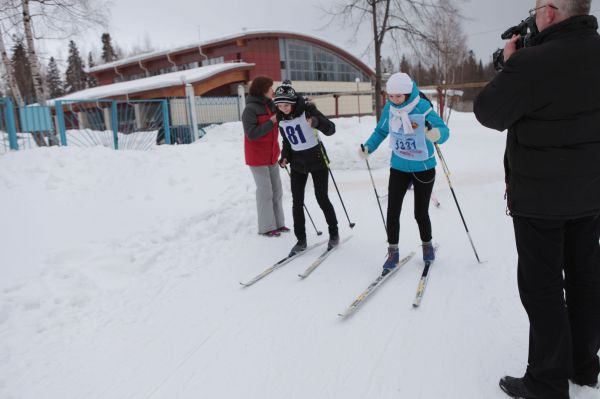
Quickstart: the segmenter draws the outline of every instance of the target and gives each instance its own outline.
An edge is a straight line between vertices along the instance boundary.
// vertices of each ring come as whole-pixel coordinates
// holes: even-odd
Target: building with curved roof
[[[204,78],[189,82],[171,82],[171,86],[149,91],[136,90],[138,99],[180,95],[185,84],[191,84],[196,96],[227,96],[236,95],[240,84],[246,84],[258,75],[268,75],[277,83],[290,78],[298,91],[314,99],[326,114],[332,115],[340,105],[345,111],[341,114],[372,113],[372,96],[368,95],[342,97],[336,100],[331,96],[318,100],[318,96],[336,93],[370,92],[374,73],[372,69],[352,54],[341,48],[316,37],[287,31],[262,30],[245,32],[217,39],[170,49],[142,54],[93,67],[88,71],[96,80],[99,87],[115,85],[117,90],[108,90],[113,96],[131,95],[136,86],[146,87],[149,79],[156,80],[158,75],[172,75],[176,72],[198,69],[209,65],[239,63],[241,68],[226,68],[227,72],[214,75],[200,73]],[[120,94],[120,87],[128,87],[130,92]],[[78,93],[70,95],[76,97]]]

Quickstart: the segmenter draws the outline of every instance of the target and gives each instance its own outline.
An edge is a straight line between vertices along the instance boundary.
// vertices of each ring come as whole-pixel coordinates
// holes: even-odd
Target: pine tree
[[[427,73],[420,60],[419,59],[416,69],[415,74],[414,78],[419,86],[424,86],[429,84],[431,82],[429,82],[427,77]]]
[[[439,74],[437,69],[435,65],[433,65],[430,69],[428,75],[429,84],[436,85],[442,84],[442,78]]]
[[[86,88],[87,76],[84,70],[84,63],[80,56],[78,48],[74,41],[69,41],[69,47],[68,66],[65,75],[65,88],[67,93],[72,93]]]
[[[87,75],[87,83],[88,87],[95,87],[97,86],[97,82],[95,78],[89,73]],[[95,65],[95,61],[94,63],[92,52],[90,51],[88,55],[88,69],[92,69]]]
[[[109,33],[103,33],[101,37],[102,45],[102,53],[101,57],[104,62],[107,63],[114,61],[118,59],[117,53],[113,47],[111,41],[111,37]]]
[[[389,57],[387,57],[383,60],[382,65],[382,72],[391,74],[395,72],[395,66],[391,58]]]
[[[484,81],[484,68],[481,60],[480,58],[477,70],[477,81],[479,82]]]
[[[64,92],[63,83],[60,77],[60,74],[54,57],[51,57],[49,61],[46,81],[48,85],[48,89],[50,97],[54,99],[63,96]]]
[[[18,86],[23,97],[23,101],[26,103],[34,103],[37,101],[32,75],[31,68],[25,47],[22,41],[18,40],[14,45],[12,49],[12,56],[11,61],[13,73]]]
[[[463,64],[463,75],[461,80],[464,82],[474,82],[478,81],[477,73],[478,71],[478,67],[474,52],[470,50]]]
[[[414,78],[412,75],[412,69],[410,64],[405,55],[403,55],[400,64],[400,71],[409,75],[414,79]]]

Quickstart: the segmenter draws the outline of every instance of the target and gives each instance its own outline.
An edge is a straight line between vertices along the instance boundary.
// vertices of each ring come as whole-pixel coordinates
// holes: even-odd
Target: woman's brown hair
[[[264,97],[267,92],[274,82],[270,77],[264,76],[256,76],[252,82],[249,89],[249,94],[256,97]]]

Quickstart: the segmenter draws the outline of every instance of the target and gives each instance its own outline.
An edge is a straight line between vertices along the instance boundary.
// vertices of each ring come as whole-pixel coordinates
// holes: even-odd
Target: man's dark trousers
[[[541,398],[556,399],[569,398],[568,378],[583,385],[597,382],[600,369],[598,354],[600,343],[600,215],[571,220],[538,219],[514,216],[513,220],[518,254],[518,283],[520,296],[530,322],[529,356],[525,382],[528,388]]]

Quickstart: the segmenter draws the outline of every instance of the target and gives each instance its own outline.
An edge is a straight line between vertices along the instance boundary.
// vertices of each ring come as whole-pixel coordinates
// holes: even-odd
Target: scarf
[[[401,108],[397,108],[390,104],[389,126],[391,132],[399,132],[403,126],[405,134],[410,134],[414,133],[413,127],[409,117],[409,113],[413,111],[416,107],[420,101],[420,97],[418,95],[414,100],[405,106]]]

